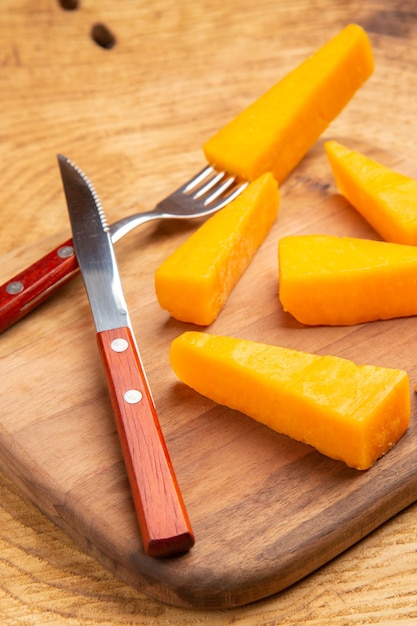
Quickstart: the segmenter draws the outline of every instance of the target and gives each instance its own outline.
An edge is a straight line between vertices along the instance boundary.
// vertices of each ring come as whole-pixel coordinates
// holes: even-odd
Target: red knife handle
[[[167,557],[188,551],[194,545],[194,536],[172,465],[134,338],[129,328],[122,328],[113,330],[98,332],[97,339],[100,352],[103,361],[122,449],[145,552],[152,557]]]
[[[22,318],[44,301],[63,284],[69,280],[78,269],[78,265],[73,247],[72,239],[70,239],[9,280],[0,287],[0,333]]]

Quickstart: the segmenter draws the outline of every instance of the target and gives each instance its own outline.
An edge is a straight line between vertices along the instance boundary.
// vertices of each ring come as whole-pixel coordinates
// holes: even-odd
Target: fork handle
[[[168,557],[188,551],[194,545],[194,536],[172,465],[134,338],[129,328],[119,328],[97,332],[97,341],[104,367],[122,450],[138,520],[145,552],[152,557]]]
[[[77,273],[78,265],[74,251],[72,239],[69,239],[5,283],[0,288],[0,333],[5,330],[24,317],[56,291],[62,285],[67,282]]]

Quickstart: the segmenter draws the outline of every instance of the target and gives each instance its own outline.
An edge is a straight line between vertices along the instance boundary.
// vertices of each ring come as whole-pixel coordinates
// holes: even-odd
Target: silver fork
[[[115,243],[133,229],[146,222],[157,219],[187,219],[208,216],[216,212],[228,204],[241,193],[248,183],[244,182],[238,182],[236,177],[221,171],[217,171],[214,167],[209,165],[186,183],[157,204],[153,210],[128,216],[119,220],[109,227],[113,243]]]
[[[189,219],[208,216],[223,208],[239,195],[249,183],[245,181],[241,181],[226,172],[217,170],[209,164],[195,176],[157,204],[153,210],[130,215],[119,220],[110,226],[110,233],[114,244],[133,229],[149,221],[160,219]],[[24,317],[50,296],[62,285],[70,280],[79,270],[71,239],[69,239],[5,283],[0,288],[0,333]]]

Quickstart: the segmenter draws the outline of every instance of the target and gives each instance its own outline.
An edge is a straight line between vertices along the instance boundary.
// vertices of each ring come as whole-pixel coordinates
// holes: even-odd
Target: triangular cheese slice
[[[367,365],[359,366],[349,360],[332,356],[319,356],[286,348],[239,339],[211,335],[200,332],[186,332],[172,342],[170,352],[171,365],[179,379],[200,393],[218,403],[239,411],[281,433],[313,446],[327,456],[343,461],[349,466],[362,470],[367,469],[396,443],[407,428],[410,416],[410,396],[408,375],[404,371]]]

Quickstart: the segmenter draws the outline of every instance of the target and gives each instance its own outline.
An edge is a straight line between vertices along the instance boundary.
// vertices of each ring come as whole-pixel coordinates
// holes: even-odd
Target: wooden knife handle
[[[118,432],[140,528],[145,552],[152,557],[166,557],[185,552],[194,545],[193,533],[160,426],[151,394],[132,333],[128,327],[112,330],[99,332],[97,336],[98,345],[104,365],[117,425]]]
[[[9,280],[0,287],[0,333],[8,328],[26,315],[43,302],[62,285],[70,279],[79,268],[73,248],[72,240],[70,239]]]

